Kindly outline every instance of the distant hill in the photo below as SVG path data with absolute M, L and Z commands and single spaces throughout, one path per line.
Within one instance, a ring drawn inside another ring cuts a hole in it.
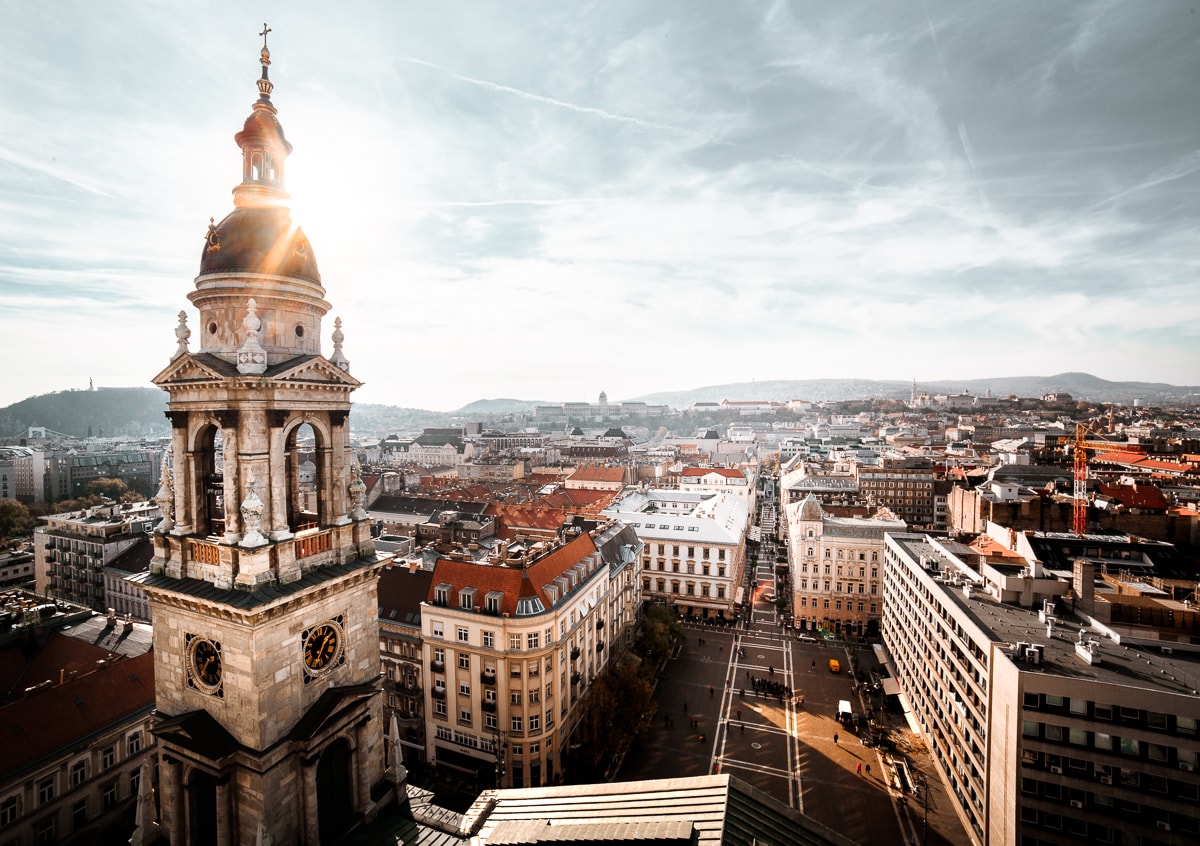
M 21 435 L 30 427 L 43 427 L 62 434 L 83 438 L 90 435 L 112 437 L 140 437 L 169 434 L 169 424 L 164 415 L 166 408 L 166 394 L 159 389 L 134 387 L 63 391 L 31 397 L 0 410 L 0 436 L 13 437 Z
M 935 394 L 957 394 L 966 391 L 980 396 L 989 390 L 993 396 L 1005 397 L 1011 394 L 1023 397 L 1037 397 L 1052 391 L 1064 391 L 1082 401 L 1128 403 L 1139 399 L 1145 404 L 1172 402 L 1200 402 L 1200 386 L 1177 386 L 1161 383 L 1107 381 L 1087 373 L 1063 373 L 1049 376 L 1003 377 L 949 381 L 917 381 L 917 391 Z M 697 402 L 719 402 L 723 399 L 785 401 L 795 399 L 827 401 L 879 398 L 884 399 L 907 399 L 912 389 L 912 382 L 889 380 L 840 379 L 812 379 L 808 380 L 780 380 L 705 386 L 686 391 L 660 392 L 632 398 L 654 404 L 664 404 L 677 408 L 686 408 Z
M 33 396 L 0 410 L 0 437 L 17 437 L 30 427 L 42 427 L 71 436 L 145 437 L 166 435 L 170 430 L 165 417 L 166 394 L 158 389 L 137 387 L 66 391 Z M 1136 399 L 1147 405 L 1170 403 L 1200 403 L 1200 387 L 1141 382 L 1113 382 L 1085 373 L 1070 372 L 1048 376 L 1002 377 L 953 381 L 917 381 L 917 391 L 935 394 L 958 394 L 965 390 L 977 395 L 1036 397 L 1052 391 L 1065 391 L 1080 401 L 1130 404 Z M 644 395 L 632 399 L 684 409 L 697 402 L 718 402 L 722 400 L 797 400 L 908 399 L 911 382 L 855 379 L 814 379 L 732 383 Z M 419 431 L 422 427 L 451 425 L 454 420 L 520 413 L 547 401 L 502 398 L 478 400 L 450 413 L 375 404 L 354 403 L 350 422 L 355 435 L 382 436 L 392 433 Z

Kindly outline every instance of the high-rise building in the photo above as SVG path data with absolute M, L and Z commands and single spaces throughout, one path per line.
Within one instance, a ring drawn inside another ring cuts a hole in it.
M 358 821 L 371 818 L 386 794 L 376 588 L 383 561 L 376 555 L 363 506 L 365 484 L 349 463 L 350 392 L 359 386 L 342 351 L 341 321 L 335 321 L 332 356 L 321 354 L 322 319 L 329 310 L 311 244 L 290 218 L 283 176 L 290 149 L 273 104 L 265 26 L 257 100 L 235 140 L 242 151 L 242 181 L 233 190 L 235 210 L 209 226 L 190 302 L 199 310 L 199 351 L 190 351 L 186 313 L 181 311 L 172 361 L 153 381 L 167 393 L 171 426 L 170 465 L 164 464 L 158 495 L 164 518 L 155 529 L 151 574 L 143 580 L 153 615 L 160 814 L 170 843 L 253 843 L 268 836 L 276 843 L 329 843 Z M 315 497 L 302 497 L 302 442 L 312 438 Z

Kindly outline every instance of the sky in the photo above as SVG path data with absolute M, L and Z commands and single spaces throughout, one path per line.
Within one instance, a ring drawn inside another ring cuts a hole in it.
M 311 240 L 332 309 L 323 328 L 326 355 L 334 316 L 342 318 L 351 373 L 366 383 L 355 400 L 447 411 L 481 398 L 619 401 L 661 391 L 752 380 L 830 378 L 949 380 L 1085 371 L 1106 379 L 1200 384 L 1200 2 L 737 2 L 733 0 L 370 2 L 30 2 L 0 1 L 0 407 L 38 393 L 95 386 L 147 386 L 175 350 L 175 318 L 193 289 L 208 221 L 228 214 L 242 165 L 234 137 L 255 101 L 263 20 L 270 24 L 272 98 L 293 151 L 286 165 L 294 218 Z

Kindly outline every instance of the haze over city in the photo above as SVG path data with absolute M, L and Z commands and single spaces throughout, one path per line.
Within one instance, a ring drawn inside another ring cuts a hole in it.
M 614 402 L 654 391 L 756 379 L 836 377 L 947 379 L 1083 370 L 1108 379 L 1192 383 L 1200 369 L 1200 304 L 1195 283 L 1200 160 L 1198 14 L 1181 4 L 872 4 L 843 9 L 817 3 L 365 4 L 338 11 L 318 3 L 109 3 L 5 4 L 0 65 L 0 302 L 7 367 L 0 405 L 46 390 L 147 384 L 173 353 L 175 316 L 193 284 L 209 219 L 229 213 L 241 159 L 233 139 L 254 100 L 262 20 L 269 20 L 273 98 L 293 150 L 286 177 L 296 220 L 311 240 L 355 376 L 367 382 L 356 400 L 447 410 L 483 397 L 592 400 L 603 389 Z

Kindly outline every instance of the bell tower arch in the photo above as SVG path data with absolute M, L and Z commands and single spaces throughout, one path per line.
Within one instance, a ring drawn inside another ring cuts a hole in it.
M 254 844 L 261 824 L 277 842 L 316 844 L 374 815 L 385 766 L 378 652 L 377 579 L 387 557 L 376 554 L 364 505 L 366 487 L 352 455 L 349 429 L 350 395 L 361 383 L 351 375 L 340 320 L 335 322 L 332 355 L 321 354 L 321 322 L 330 309 L 310 243 L 290 216 L 283 174 L 290 149 L 273 103 L 265 24 L 257 100 L 235 140 L 243 152 L 242 180 L 233 190 L 234 210 L 205 232 L 199 272 L 188 298 L 199 314 L 199 350 L 192 351 L 186 311 L 179 314 L 174 355 L 153 381 L 167 393 L 172 436 L 157 498 L 165 517 L 153 532 L 154 556 L 144 584 L 153 616 L 162 818 L 171 843 Z

